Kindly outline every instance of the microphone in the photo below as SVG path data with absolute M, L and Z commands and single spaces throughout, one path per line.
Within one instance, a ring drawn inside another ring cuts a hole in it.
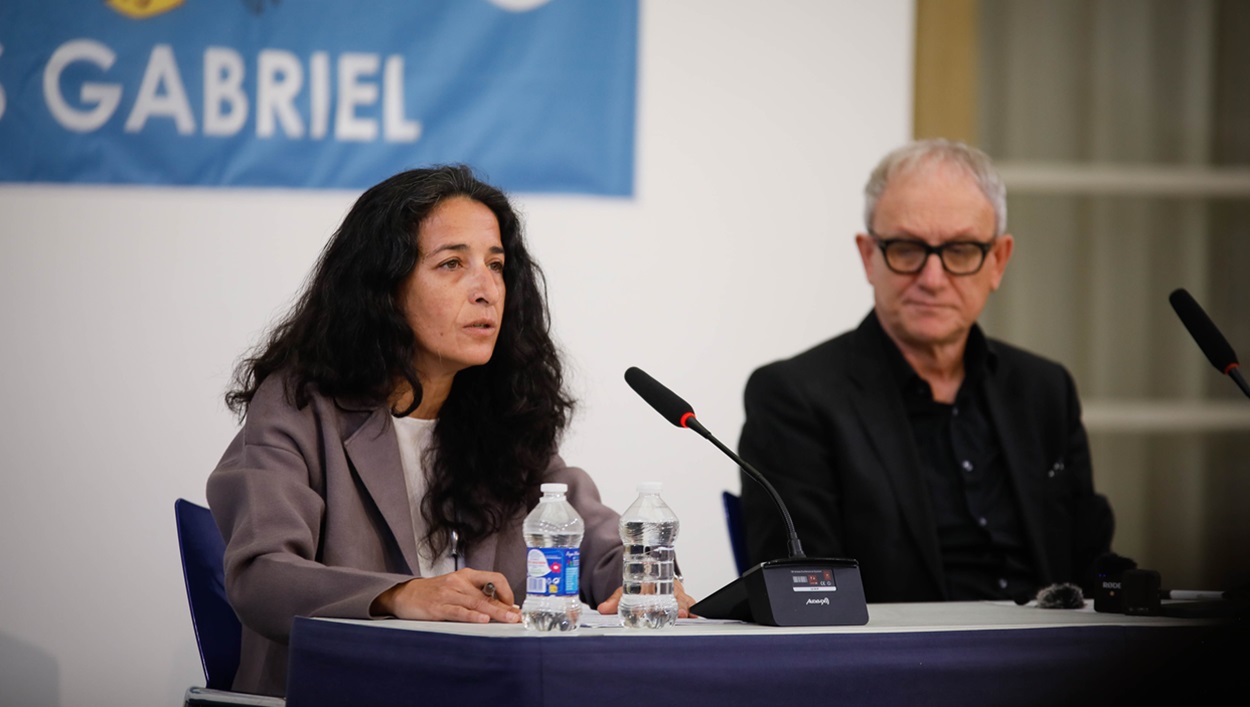
M 692 406 L 682 398 L 637 367 L 631 367 L 625 371 L 624 377 L 628 385 L 646 402 L 672 424 L 681 427 L 687 427 L 687 420 L 695 417 Z
M 1213 366 L 1222 373 L 1231 377 L 1245 394 L 1250 398 L 1250 388 L 1240 371 L 1237 356 L 1230 344 L 1198 303 L 1184 288 L 1173 290 L 1169 297 L 1169 301 L 1179 318 Z
M 723 444 L 698 421 L 690 404 L 639 368 L 631 367 L 625 373 L 625 381 L 640 397 L 672 424 L 697 432 L 729 457 L 753 480 L 765 489 L 784 519 L 789 537 L 789 558 L 761 563 L 751 568 L 740 577 L 690 608 L 691 613 L 709 618 L 733 619 L 778 626 L 847 625 L 864 625 L 869 621 L 858 564 L 855 560 L 807 558 L 804 554 L 791 517 L 780 495 L 764 475 Z
M 1037 606 L 1044 609 L 1079 609 L 1084 607 L 1086 602 L 1080 587 L 1070 583 L 1060 583 L 1050 585 L 1041 589 L 1036 596 Z
M 764 488 L 782 515 L 786 525 L 788 534 L 789 556 L 793 558 L 804 558 L 804 554 L 789 512 L 779 494 L 763 474 L 749 464 L 710 433 L 697 419 L 691 405 L 665 386 L 637 367 L 630 367 L 625 373 L 625 381 L 640 397 L 672 424 L 695 431 L 709 441 L 728 456 L 756 482 Z

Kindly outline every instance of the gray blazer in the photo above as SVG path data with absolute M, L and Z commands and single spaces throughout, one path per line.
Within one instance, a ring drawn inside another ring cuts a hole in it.
M 310 404 L 299 410 L 287 400 L 280 376 L 272 376 L 261 385 L 250 405 L 246 420 L 207 482 L 208 503 L 226 542 L 225 569 L 227 596 L 243 624 L 242 653 L 234 689 L 272 695 L 284 694 L 289 633 L 295 616 L 369 618 L 372 601 L 385 590 L 418 575 L 417 551 L 398 445 L 391 416 L 384 407 L 351 404 L 312 392 Z M 586 522 L 581 551 L 581 598 L 594 606 L 621 586 L 621 545 L 618 533 L 618 514 L 604 505 L 590 476 L 554 457 L 542 481 L 568 483 L 568 499 Z M 505 574 L 518 600 L 525 596 L 525 542 L 521 532 L 523 511 L 504 530 L 467 551 L 466 566 Z

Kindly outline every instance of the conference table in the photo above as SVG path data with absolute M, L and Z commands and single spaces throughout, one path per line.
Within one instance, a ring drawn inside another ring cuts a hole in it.
M 291 636 L 287 703 L 289 707 L 399 705 L 677 705 L 954 704 L 1017 705 L 1126 704 L 1179 698 L 1185 704 L 1225 703 L 1227 690 L 1241 691 L 1233 703 L 1246 704 L 1247 632 L 1242 621 L 1106 614 L 1084 609 L 1046 609 L 1007 602 L 957 602 L 925 604 L 870 604 L 867 626 L 782 628 L 704 619 L 681 620 L 676 627 L 660 631 L 628 630 L 593 614 L 575 634 L 537 635 L 518 625 L 296 618 Z

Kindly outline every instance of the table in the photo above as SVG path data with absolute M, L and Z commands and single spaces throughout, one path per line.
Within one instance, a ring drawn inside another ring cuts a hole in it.
M 574 635 L 534 635 L 515 625 L 473 625 L 392 620 L 366 621 L 297 618 L 292 631 L 287 703 L 289 707 L 423 704 L 488 705 L 610 705 L 1007 704 L 1017 705 L 1128 704 L 1137 698 L 1212 701 L 1226 689 L 1245 690 L 1247 630 L 1242 622 L 1098 614 L 1091 609 L 1055 610 L 997 602 L 870 605 L 867 626 L 781 628 L 694 619 L 662 632 L 631 631 L 621 628 L 583 628 Z

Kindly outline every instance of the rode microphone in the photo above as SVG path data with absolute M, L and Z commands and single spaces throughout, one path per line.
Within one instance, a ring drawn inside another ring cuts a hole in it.
M 855 560 L 805 557 L 791 517 L 781 497 L 765 476 L 717 439 L 698 421 L 691 405 L 639 368 L 631 367 L 625 373 L 625 381 L 646 402 L 672 424 L 697 432 L 730 458 L 753 480 L 764 488 L 783 517 L 789 536 L 789 558 L 764 562 L 751 568 L 740 577 L 691 607 L 691 613 L 709 618 L 733 619 L 776 626 L 863 625 L 869 622 L 858 564 Z
M 1237 356 L 1232 347 L 1203 309 L 1184 288 L 1174 290 L 1169 296 L 1169 302 L 1186 328 L 1213 366 L 1222 373 L 1231 377 L 1245 394 L 1250 398 L 1250 388 L 1240 371 Z

